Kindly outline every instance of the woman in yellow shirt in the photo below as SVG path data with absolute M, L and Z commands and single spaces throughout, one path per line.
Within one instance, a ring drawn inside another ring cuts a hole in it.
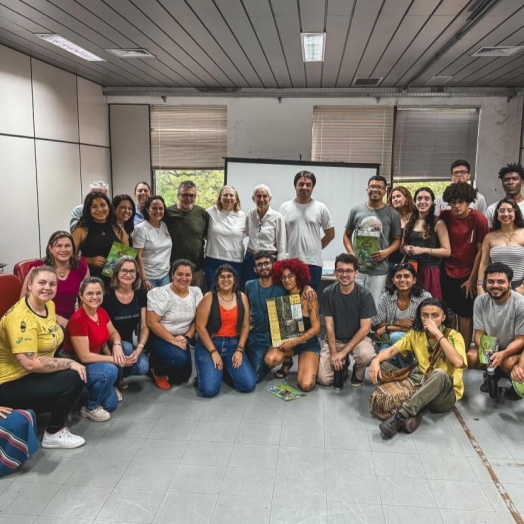
M 22 298 L 0 319 L 0 405 L 15 409 L 31 409 L 38 413 L 52 413 L 42 441 L 42 448 L 76 448 L 86 443 L 83 438 L 72 434 L 64 425 L 67 417 L 79 400 L 86 380 L 85 366 L 68 359 L 54 358 L 54 353 L 63 340 L 63 331 L 57 323 L 53 300 L 57 287 L 57 275 L 55 269 L 49 266 L 43 266 L 32 269 L 27 284 L 28 291 L 26 296 Z

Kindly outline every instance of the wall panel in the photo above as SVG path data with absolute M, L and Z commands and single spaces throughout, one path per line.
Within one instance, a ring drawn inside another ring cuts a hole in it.
M 101 86 L 82 78 L 78 78 L 78 99 L 79 139 L 81 143 L 97 145 L 109 147 L 109 128 L 108 107 L 106 98 L 102 93 L 102 88 Z
M 82 200 L 89 191 L 89 185 L 91 181 L 105 181 L 110 185 L 109 194 L 111 198 L 111 180 L 110 149 L 94 146 L 80 145 L 81 171 L 81 180 Z

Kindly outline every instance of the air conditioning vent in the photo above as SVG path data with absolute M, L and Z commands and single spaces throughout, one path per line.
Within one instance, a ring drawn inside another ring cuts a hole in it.
M 353 86 L 358 87 L 375 87 L 379 85 L 383 79 L 383 77 L 372 77 L 368 78 L 355 78 L 354 83 L 353 81 Z
M 154 58 L 156 57 L 145 49 L 107 49 L 105 50 L 121 58 Z
M 431 79 L 427 81 L 425 85 L 428 86 L 441 86 L 443 85 L 453 78 L 452 76 L 435 76 L 431 78 Z
M 472 56 L 483 57 L 485 56 L 490 57 L 508 57 L 513 55 L 517 53 L 524 48 L 524 46 L 495 46 L 493 47 L 482 47 L 474 53 L 473 52 Z

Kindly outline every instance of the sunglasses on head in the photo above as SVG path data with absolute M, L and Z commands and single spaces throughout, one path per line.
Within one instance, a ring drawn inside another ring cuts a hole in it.
M 416 271 L 415 270 L 414 266 L 410 263 L 398 263 L 393 266 L 393 268 L 395 271 L 399 270 L 410 269 L 414 271 Z

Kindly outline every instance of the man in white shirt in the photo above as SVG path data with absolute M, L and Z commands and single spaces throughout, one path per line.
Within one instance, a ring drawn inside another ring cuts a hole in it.
M 82 214 L 83 210 L 83 203 L 73 208 L 71 213 L 70 224 L 70 231 L 72 232 L 76 226 Z M 107 195 L 109 186 L 105 181 L 92 181 L 89 186 L 89 192 L 100 192 Z
M 306 171 L 301 171 L 294 177 L 294 185 L 296 193 L 296 198 L 282 204 L 279 211 L 284 217 L 286 228 L 287 250 L 289 258 L 298 258 L 308 265 L 311 277 L 310 286 L 317 292 L 320 283 L 322 272 L 322 251 L 333 239 L 335 235 L 334 223 L 326 205 L 313 199 L 311 195 L 316 184 L 316 178 L 313 173 Z M 325 233 L 321 238 L 320 230 Z
M 524 198 L 521 194 L 522 188 L 524 185 L 524 167 L 520 164 L 516 163 L 514 164 L 508 164 L 499 171 L 498 176 L 501 181 L 503 189 L 505 193 L 505 197 L 512 199 L 516 202 L 524 216 Z M 489 206 L 485 212 L 485 215 L 488 221 L 489 228 L 493 229 L 493 219 L 498 201 Z
M 471 176 L 470 171 L 470 165 L 465 159 L 458 159 L 452 163 L 450 167 L 451 179 L 451 183 L 468 182 Z M 487 206 L 485 197 L 478 192 L 476 201 L 472 202 L 469 207 L 478 211 L 484 214 L 486 213 Z M 451 209 L 450 205 L 443 201 L 443 195 L 439 195 L 435 200 L 435 215 L 438 216 L 442 210 Z

